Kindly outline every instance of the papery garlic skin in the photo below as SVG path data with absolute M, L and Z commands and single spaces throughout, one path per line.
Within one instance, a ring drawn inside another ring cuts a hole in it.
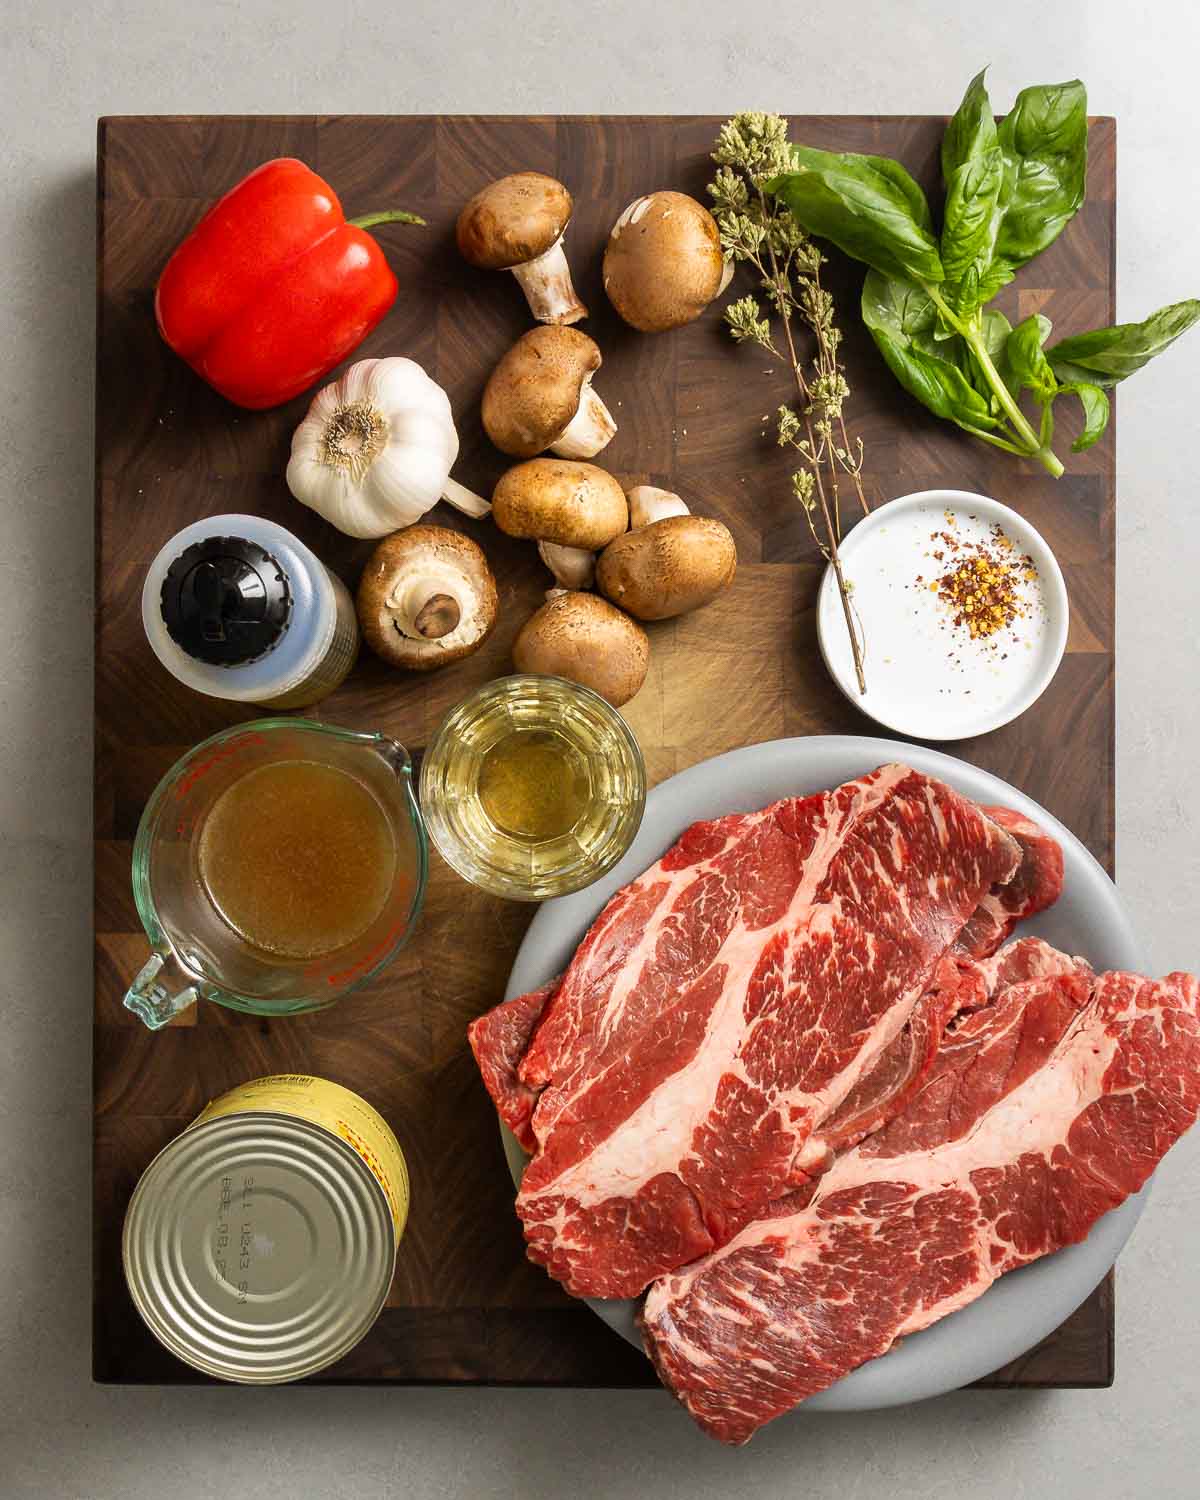
M 473 515 L 487 514 L 488 503 L 448 478 L 460 448 L 448 397 L 415 361 L 401 357 L 357 361 L 339 380 L 320 390 L 294 435 L 286 479 L 293 495 L 347 535 L 367 539 L 378 538 L 415 523 L 444 496 Z

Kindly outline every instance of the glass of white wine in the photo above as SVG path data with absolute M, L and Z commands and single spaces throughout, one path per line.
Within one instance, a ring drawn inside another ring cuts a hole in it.
M 581 889 L 606 873 L 629 848 L 643 817 L 646 788 L 644 763 L 636 739 L 619 712 L 591 690 L 556 677 L 519 674 L 492 681 L 451 710 L 425 754 L 419 793 L 427 831 L 443 857 L 462 877 L 490 892 L 513 899 L 536 901 Z

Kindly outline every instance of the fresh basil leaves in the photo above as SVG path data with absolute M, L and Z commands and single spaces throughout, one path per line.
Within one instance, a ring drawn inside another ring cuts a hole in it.
M 1064 339 L 1048 351 L 1048 360 L 1061 380 L 1090 382 L 1102 387 L 1110 387 L 1142 368 L 1150 359 L 1164 350 L 1200 318 L 1200 300 L 1192 299 L 1163 308 L 1138 324 L 1120 324 Z
M 966 316 L 984 301 L 984 278 L 995 261 L 997 235 L 1003 216 L 1001 198 L 1006 179 L 1006 164 L 981 73 L 970 84 L 961 106 L 946 131 L 941 156 L 946 195 L 940 251 L 946 280 L 957 312 Z
M 1072 445 L 1072 452 L 1080 452 L 1092 446 L 1104 432 L 1108 424 L 1110 412 L 1109 400 L 1104 390 L 1098 386 L 1087 382 L 1076 382 L 1059 386 L 1058 394 L 1075 394 L 1081 402 L 1084 413 L 1084 426 L 1079 436 Z
M 1058 384 L 1042 349 L 1052 327 L 1049 319 L 1040 314 L 1034 314 L 1012 330 L 1006 342 L 1004 353 L 1018 387 L 1030 390 L 1039 406 L 1053 400 Z
M 1005 187 L 1002 219 L 996 241 L 996 254 L 1015 270 L 1052 244 L 1084 200 L 1087 154 L 1086 90 L 1080 81 L 1030 88 L 1020 92 L 1013 109 L 1000 125 L 997 138 L 1005 160 Z
M 795 145 L 792 149 L 795 172 L 773 180 L 770 190 L 783 199 L 799 223 L 811 233 L 830 240 L 847 254 L 884 273 L 935 284 L 944 278 L 927 200 L 919 187 L 899 164 L 881 157 L 831 153 Z
M 1200 318 L 1200 301 L 1178 302 L 1144 321 L 1081 334 L 1046 348 L 1051 322 L 1038 313 L 1011 329 L 1003 314 L 985 306 L 1019 269 L 1055 240 L 1084 202 L 1087 159 L 1087 94 L 1081 81 L 1026 88 L 997 127 L 982 72 L 971 81 L 942 141 L 941 162 L 946 193 L 939 236 L 923 191 L 900 165 L 886 158 L 791 147 L 792 171 L 769 180 L 765 189 L 783 200 L 804 231 L 830 241 L 869 268 L 862 292 L 862 317 L 897 381 L 933 412 L 996 446 L 1039 462 L 1056 477 L 1064 468 L 1052 448 L 1055 400 L 1074 395 L 1082 405 L 1085 423 L 1072 451 L 1082 451 L 1098 440 L 1107 426 L 1110 405 L 1103 390 L 1136 371 Z M 1018 403 L 1025 393 L 1040 411 L 1036 431 Z

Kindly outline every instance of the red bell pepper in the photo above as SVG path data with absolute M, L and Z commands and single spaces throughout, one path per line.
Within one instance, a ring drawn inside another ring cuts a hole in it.
M 347 221 L 332 188 L 298 159 L 270 160 L 249 174 L 210 209 L 172 255 L 159 280 L 154 301 L 158 327 L 167 344 L 220 393 L 240 406 L 259 410 L 281 404 L 305 390 L 338 363 L 381 321 L 397 295 L 397 282 L 378 244 L 363 228 L 381 222 L 425 223 L 414 215 L 394 210 Z

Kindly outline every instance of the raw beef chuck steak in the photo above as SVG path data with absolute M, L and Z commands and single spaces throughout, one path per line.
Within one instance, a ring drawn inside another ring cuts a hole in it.
M 744 1442 L 763 1424 L 912 1334 L 977 1298 L 1002 1273 L 1084 1238 L 1099 1218 L 1137 1190 L 1200 1111 L 1200 980 L 1178 973 L 1156 982 L 1120 972 L 1093 977 L 1083 963 L 1060 956 L 1056 974 L 1043 954 L 1028 950 L 1014 958 L 1015 971 L 1034 970 L 952 1025 L 924 1084 L 900 1116 L 837 1161 L 804 1202 L 748 1227 L 723 1248 L 653 1285 L 641 1313 L 647 1346 L 662 1378 L 709 1433 L 727 1442 Z
M 1021 864 L 1010 880 L 998 885 L 985 897 L 957 940 L 956 949 L 969 957 L 985 957 L 993 954 L 1010 935 L 1018 922 L 1052 905 L 1061 893 L 1064 876 L 1064 860 L 1060 844 L 1035 823 L 1013 810 L 998 806 L 984 806 L 982 810 L 1016 839 L 1022 850 Z
M 724 1244 L 764 1207 L 828 1164 L 820 1129 L 901 1034 L 945 953 L 989 892 L 1009 879 L 1022 863 L 1019 843 L 950 787 L 903 766 L 888 766 L 832 791 L 692 827 L 658 864 L 615 896 L 593 926 L 545 1008 L 515 1073 L 520 1086 L 538 1096 L 527 1125 L 537 1146 L 517 1198 L 531 1256 L 578 1295 L 635 1296 L 654 1278 Z M 886 1089 L 866 1105 L 873 1129 L 892 1113 Z
M 531 1116 L 538 1094 L 519 1080 L 518 1066 L 546 1006 L 561 981 L 561 975 L 548 984 L 495 1007 L 469 1025 L 467 1034 L 484 1082 L 501 1118 L 527 1153 L 537 1148 L 531 1125 Z

